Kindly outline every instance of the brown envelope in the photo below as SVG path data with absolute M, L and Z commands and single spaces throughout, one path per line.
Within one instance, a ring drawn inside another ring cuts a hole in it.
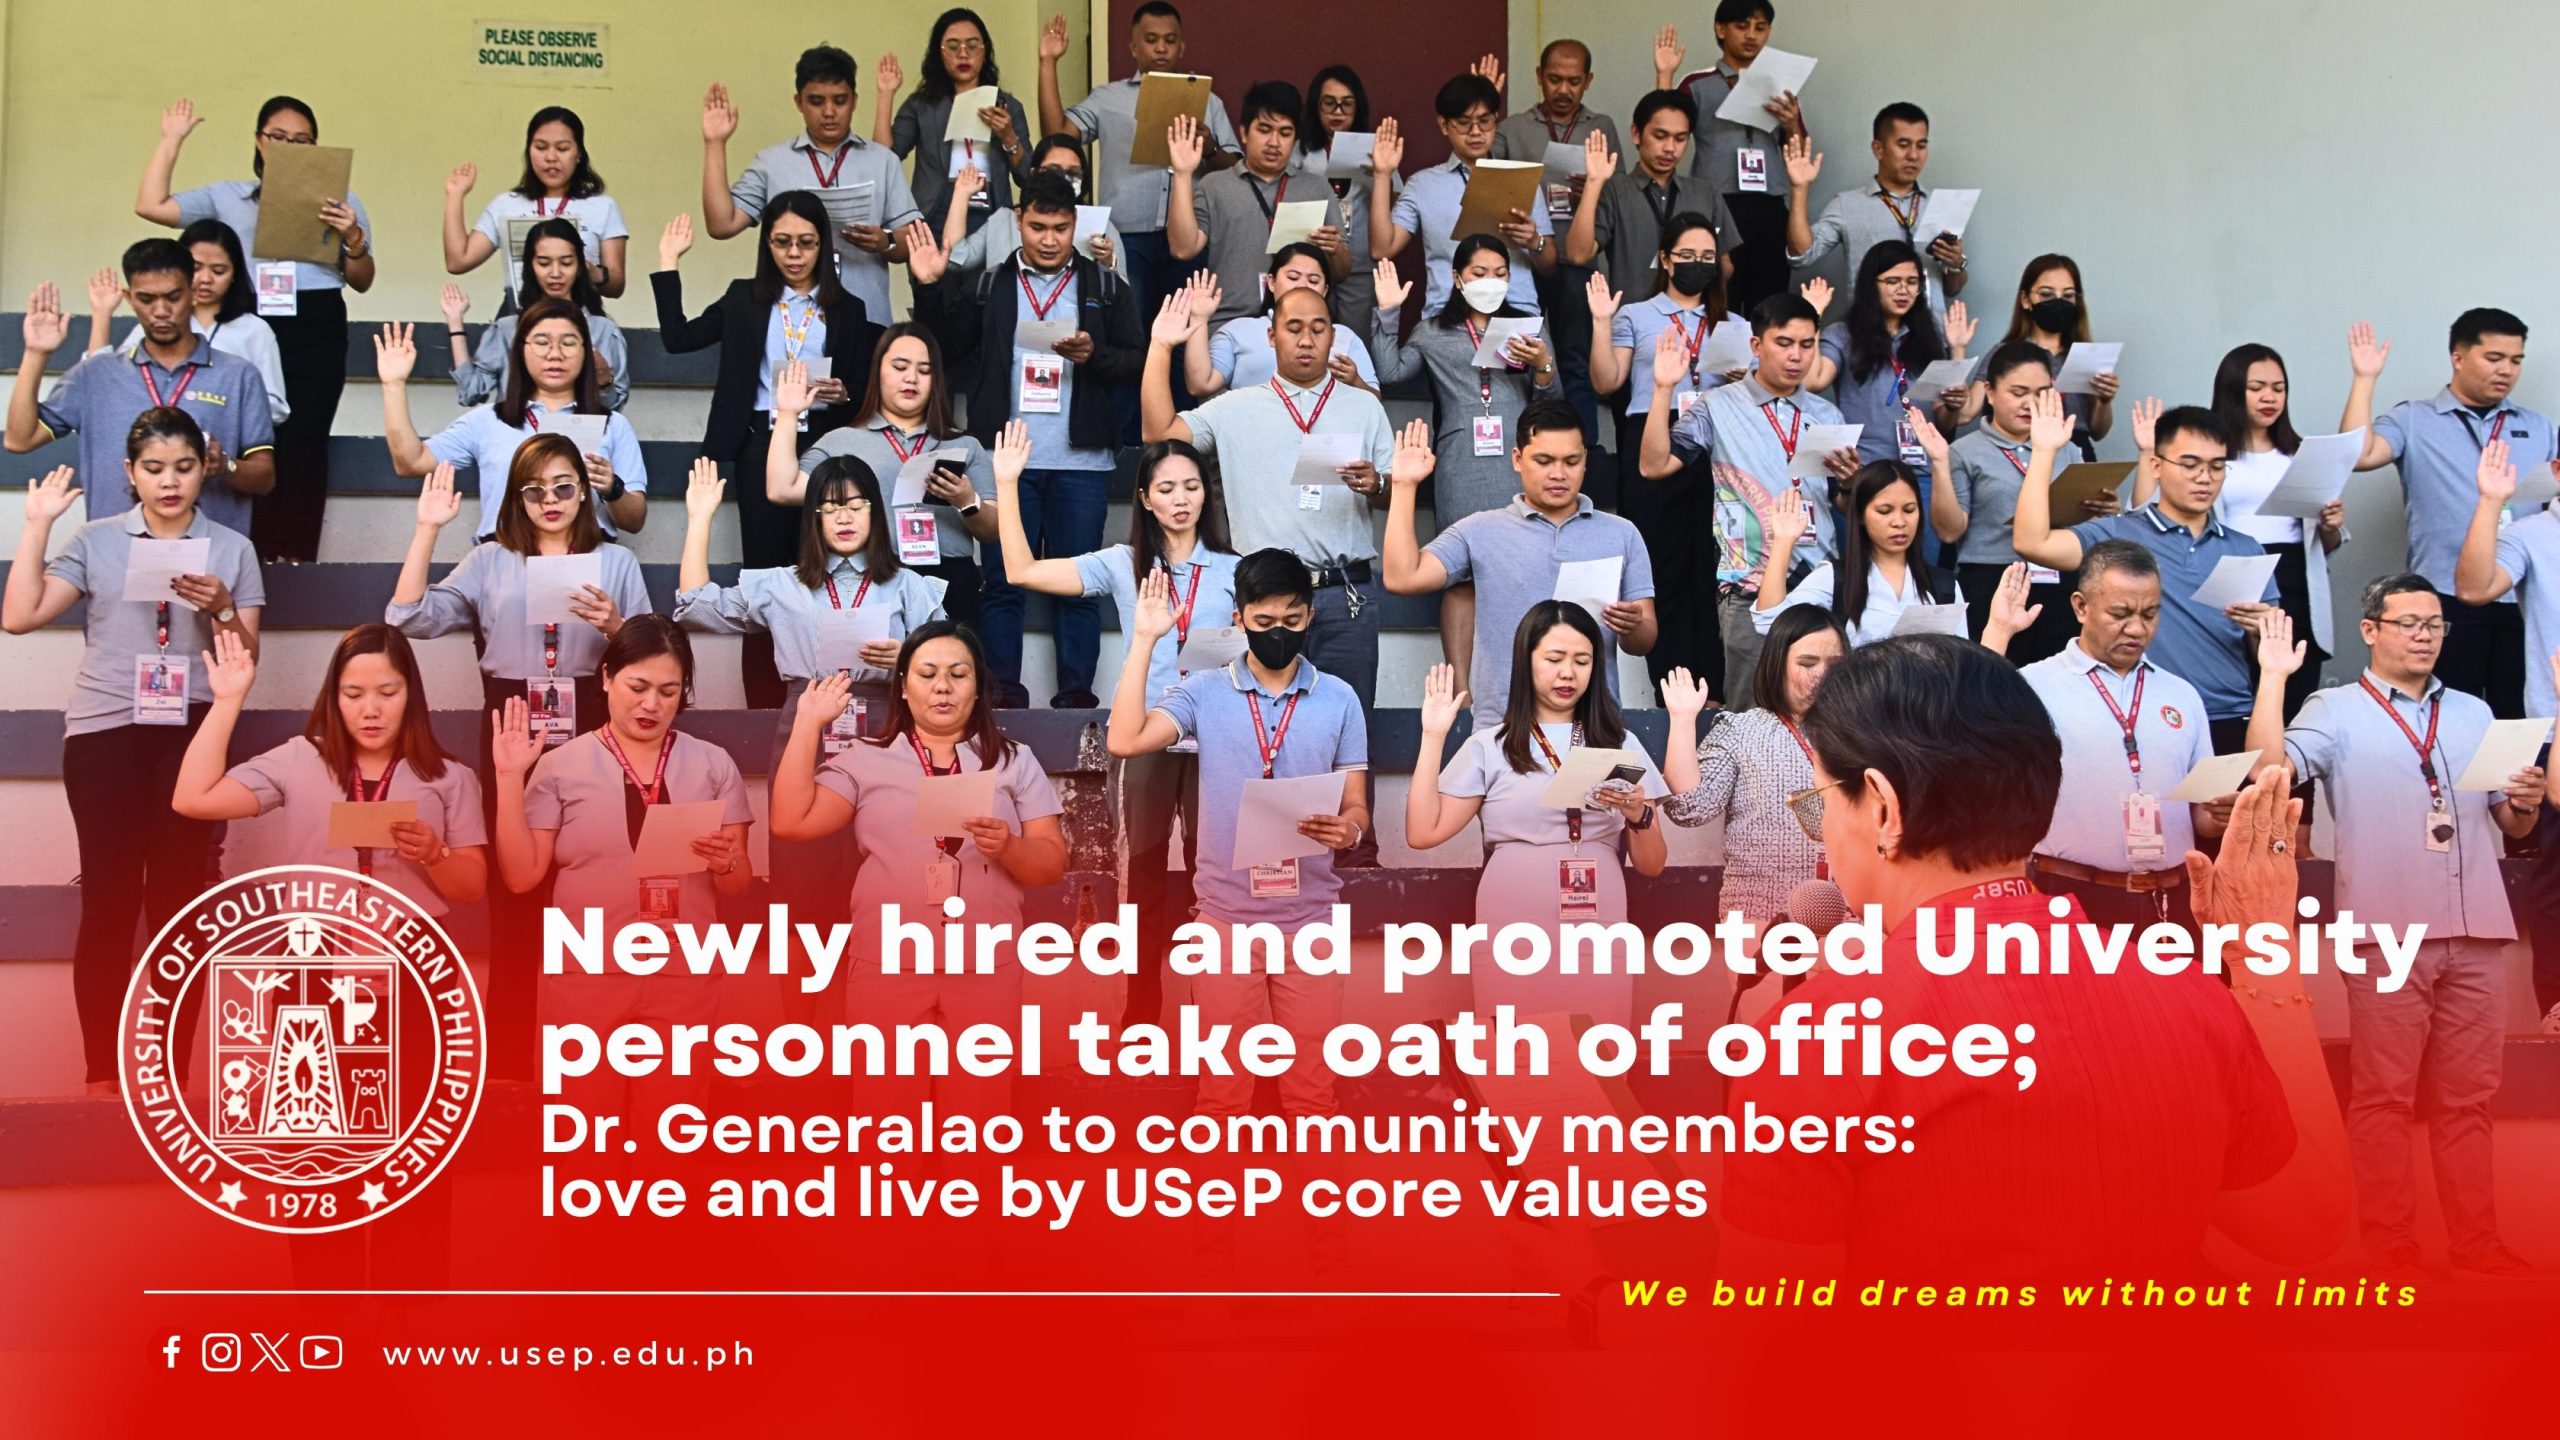
M 2133 471 L 2136 461 L 2076 462 L 2058 473 L 2051 486 L 2049 520 L 2053 529 L 2060 530 L 2092 518 L 2085 508 L 2085 502 L 2104 494 L 2116 492 Z
M 1489 160 L 1475 162 L 1462 201 L 1461 210 L 1449 238 L 1457 241 L 1476 233 L 1495 234 L 1511 209 L 1533 214 L 1533 206 L 1543 203 L 1539 195 L 1543 171 L 1542 163 Z
M 250 254 L 259 259 L 300 261 L 334 269 L 340 264 L 341 238 L 317 218 L 324 200 L 345 198 L 349 192 L 352 164 L 352 149 L 311 145 L 276 145 L 266 156 L 259 197 L 260 211 Z
M 1166 168 L 1171 164 L 1168 139 L 1169 123 L 1178 116 L 1187 115 L 1205 121 L 1212 81 L 1210 76 L 1150 72 L 1141 79 L 1129 164 L 1142 168 Z M 1204 144 L 1204 169 L 1207 148 Z
M 397 844 L 391 833 L 392 824 L 416 820 L 416 800 L 387 800 L 374 802 L 333 802 L 330 811 L 327 844 L 330 848 L 351 847 L 392 848 Z

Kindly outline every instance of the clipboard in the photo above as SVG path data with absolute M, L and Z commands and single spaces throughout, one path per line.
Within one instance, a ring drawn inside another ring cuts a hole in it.
M 326 843 L 329 848 L 396 848 L 396 839 L 391 832 L 393 824 L 415 821 L 418 802 L 412 798 L 368 802 L 333 801 L 330 807 Z
M 1168 131 L 1172 119 L 1185 115 L 1204 120 L 1211 93 L 1211 76 L 1154 72 L 1142 76 L 1135 114 L 1135 130 L 1127 163 L 1139 168 L 1160 169 L 1171 166 Z
M 1511 209 L 1533 216 L 1545 167 L 1541 162 L 1485 159 L 1474 164 L 1450 238 L 1459 241 L 1473 234 L 1498 234 L 1498 227 Z
M 2123 461 L 2071 463 L 2056 475 L 2049 491 L 2049 518 L 2054 528 L 2064 528 L 2088 518 L 2085 503 L 2103 494 L 2117 493 L 2137 462 Z
M 312 145 L 278 145 L 265 158 L 259 198 L 259 216 L 250 252 L 257 259 L 297 261 L 334 269 L 341 263 L 342 239 L 317 218 L 324 200 L 343 199 L 349 195 L 353 149 Z

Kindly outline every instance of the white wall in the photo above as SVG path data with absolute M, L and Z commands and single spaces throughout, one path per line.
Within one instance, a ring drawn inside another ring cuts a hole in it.
M 1881 104 L 1908 98 L 1933 116 L 1931 182 L 1984 189 L 1971 234 L 1972 301 L 1996 337 L 2022 264 L 2043 251 L 2070 253 L 2082 264 L 2097 338 L 2125 341 L 2126 394 L 2203 403 L 2219 356 L 2245 340 L 2275 345 L 2291 365 L 2295 419 L 2306 434 L 2333 430 L 2348 379 L 2343 338 L 2351 321 L 2368 317 L 2396 347 L 2378 394 L 2384 404 L 2432 394 L 2445 381 L 2445 333 L 2454 314 L 2473 305 L 2500 305 L 2560 337 L 2542 240 L 2560 214 L 2537 141 L 2560 128 L 2560 91 L 2521 76 L 2483 86 L 2480 68 L 2560 48 L 2560 7 L 2513 1 L 2427 12 L 2380 0 L 2290 0 L 2243 4 L 2174 0 L 2124 6 L 1948 0 L 1918 6 L 1865 0 L 1778 0 L 1773 44 L 1820 60 L 1803 98 L 1827 166 L 1814 201 L 1871 176 L 1867 126 Z M 1583 7 L 1528 0 L 1514 5 L 1513 72 L 1525 76 L 1544 40 L 1571 33 L 1595 50 L 1597 104 L 1622 119 L 1651 79 L 1651 35 L 1666 13 L 1680 25 L 1693 69 L 1713 63 L 1712 5 Z M 2396 474 L 2361 476 L 2348 494 L 2353 538 L 2333 567 L 2342 608 L 2365 581 L 2406 561 Z M 2548 413 L 2560 405 L 2560 368 L 2529 366 L 2519 400 Z M 2131 456 L 2122 427 L 2103 453 Z

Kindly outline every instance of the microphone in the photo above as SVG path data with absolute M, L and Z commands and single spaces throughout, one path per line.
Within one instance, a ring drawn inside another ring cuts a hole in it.
M 1787 920 L 1803 925 L 1820 938 L 1847 921 L 1848 913 L 1844 895 L 1836 884 L 1827 879 L 1815 878 L 1801 883 L 1790 892 L 1786 905 Z

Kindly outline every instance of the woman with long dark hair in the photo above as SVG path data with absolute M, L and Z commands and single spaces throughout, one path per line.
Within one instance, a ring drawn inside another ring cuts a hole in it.
M 1765 637 L 1780 610 L 1809 604 L 1827 609 L 1842 625 L 1854 647 L 1890 637 L 1906 608 L 1935 605 L 1935 577 L 1917 547 L 1924 528 L 1918 478 L 1897 459 L 1863 464 L 1845 487 L 1844 506 L 1852 522 L 1843 528 L 1841 558 L 1817 566 L 1791 591 L 1785 586 L 1791 551 L 1811 523 L 1811 515 L 1784 496 L 1763 519 L 1770 552 L 1753 612 L 1754 627 Z
M 1983 423 L 1952 441 L 1934 467 L 1948 482 L 1932 491 L 1928 505 L 1931 529 L 1953 553 L 1959 589 L 1968 608 L 1968 631 L 1979 636 L 1988 626 L 2008 570 L 2023 563 L 2013 544 L 2017 498 L 2032 459 L 2030 427 L 2037 398 L 2051 389 L 2055 363 L 2049 352 L 2029 342 L 2007 342 L 1993 349 L 1975 388 L 1983 406 Z M 2059 653 L 2077 632 L 2066 578 L 2044 567 L 2027 564 L 2028 602 L 2038 613 L 2037 621 L 2010 641 L 2007 654 L 2020 666 Z M 2111 492 L 2090 502 L 2087 513 L 2070 521 L 2113 512 L 2118 503 Z
M 1339 325 L 1354 339 L 1371 331 L 1378 307 L 1373 272 L 1376 262 L 1370 239 L 1370 193 L 1376 182 L 1374 166 L 1366 164 L 1336 175 L 1328 161 L 1333 138 L 1338 133 L 1373 134 L 1375 125 L 1364 84 L 1352 66 L 1337 64 L 1320 69 L 1305 91 L 1306 114 L 1297 128 L 1297 148 L 1291 159 L 1291 173 L 1324 176 L 1339 205 L 1344 243 L 1349 253 L 1349 271 L 1332 292 Z M 1390 175 L 1390 185 L 1400 192 L 1401 176 Z
M 831 221 L 816 193 L 796 189 L 774 196 L 763 209 L 754 277 L 734 281 L 700 316 L 686 316 L 677 264 L 694 240 L 691 217 L 679 213 L 661 236 L 658 270 L 651 277 L 663 345 L 673 354 L 718 346 L 718 367 L 701 452 L 743 480 L 735 486 L 743 564 L 758 569 L 793 565 L 802 526 L 790 506 L 772 503 L 765 486 L 743 481 L 765 470 L 778 410 L 777 379 L 787 366 L 822 355 L 849 374 L 875 354 L 882 328 L 840 282 Z M 794 452 L 850 419 L 848 380 L 834 373 L 808 382 L 810 406 L 783 427 Z M 747 701 L 754 708 L 780 707 L 785 689 L 768 638 L 749 636 L 740 656 Z
M 193 261 L 191 327 L 217 350 L 237 356 L 256 368 L 267 390 L 270 419 L 280 427 L 290 414 L 280 351 L 272 328 L 255 313 L 256 296 L 238 236 L 223 221 L 208 219 L 189 224 L 177 238 Z M 90 286 L 91 326 L 88 349 L 91 354 L 110 345 L 112 317 L 122 298 L 122 286 L 117 271 L 111 266 L 94 275 Z M 121 354 L 132 355 L 145 337 L 138 325 L 116 347 Z
M 1595 665 L 1604 651 L 1599 625 L 1579 603 L 1550 600 L 1531 605 L 1514 633 L 1510 695 L 1500 725 L 1477 728 L 1443 769 L 1440 755 L 1451 727 L 1470 707 L 1450 665 L 1435 665 L 1426 678 L 1420 742 L 1406 803 L 1406 841 L 1416 851 L 1437 848 L 1481 818 L 1487 853 L 1477 891 L 1476 922 L 1485 926 L 1623 922 L 1628 917 L 1621 853 L 1640 876 L 1659 876 L 1668 858 L 1654 802 L 1670 794 L 1662 775 L 1631 734 Z M 1563 1010 L 1618 1024 L 1631 1023 L 1633 976 L 1539 975 L 1519 978 L 1482 964 L 1473 975 L 1477 1010 L 1508 1003 L 1524 1015 Z M 1573 749 L 1585 748 L 1635 751 L 1643 775 L 1636 782 L 1612 778 L 1589 793 L 1589 805 L 1560 810 L 1543 804 L 1543 795 Z
M 628 225 L 591 161 L 583 120 L 566 106 L 548 105 L 536 110 L 527 125 L 521 178 L 513 188 L 493 198 L 470 229 L 463 224 L 463 205 L 478 176 L 476 164 L 457 165 L 445 183 L 443 217 L 443 258 L 448 273 L 461 276 L 501 253 L 513 261 L 530 248 L 529 238 L 516 240 L 531 223 L 553 218 L 566 219 L 582 271 L 604 297 L 620 298 L 627 284 Z M 509 306 L 520 304 L 536 292 L 511 274 Z
M 932 26 L 917 88 L 901 105 L 895 99 L 904 77 L 894 54 L 883 53 L 876 68 L 874 142 L 891 146 L 900 158 L 918 155 L 909 188 L 924 220 L 939 233 L 954 197 L 952 178 L 964 170 L 976 171 L 980 181 L 967 195 L 968 228 L 977 229 L 995 209 L 1010 208 L 1013 178 L 1028 173 L 1028 144 L 1035 134 L 1020 98 L 998 88 L 995 102 L 972 111 L 989 139 L 950 139 L 954 104 L 959 94 L 1000 84 L 991 32 L 974 9 L 952 8 L 938 16 Z
M 1913 472 L 1920 488 L 1922 515 L 1928 515 L 1936 470 L 1907 410 L 1912 385 L 1929 365 L 1945 359 L 1963 360 L 1976 328 L 1961 300 L 1950 303 L 1943 329 L 1922 299 L 1925 283 L 1919 251 L 1901 240 L 1885 240 L 1870 248 L 1862 260 L 1845 317 L 1822 330 L 1820 354 L 1807 371 L 1806 387 L 1827 391 L 1846 422 L 1863 426 L 1857 449 L 1862 461 L 1898 460 Z M 1969 386 L 1950 386 L 1941 393 L 1930 418 L 1941 434 L 1953 433 L 1980 409 L 1981 397 Z M 1934 563 L 1939 552 L 1934 538 L 1924 528 L 1921 550 Z
M 608 410 L 620 411 L 630 392 L 628 346 L 620 326 L 603 313 L 603 297 L 580 253 L 576 223 L 556 217 L 532 222 L 524 235 L 520 273 L 513 293 L 524 304 L 540 296 L 571 304 L 584 315 L 603 401 Z M 460 286 L 445 284 L 439 304 L 446 321 L 457 400 L 468 407 L 497 397 L 505 384 L 521 316 L 504 312 L 484 329 L 476 353 L 470 349 L 463 326 L 470 300 Z
M 2075 260 L 2063 254 L 2046 254 L 2030 259 L 2023 271 L 2003 344 L 2022 341 L 2045 348 L 2057 372 L 2072 345 L 2092 339 L 2080 270 Z M 2075 442 L 2085 459 L 2095 459 L 2094 443 L 2105 438 L 2112 428 L 2112 402 L 2120 385 L 2117 374 L 2101 374 L 2094 379 L 2092 393 L 2065 396 L 2065 408 L 2075 421 Z
M 328 492 L 328 444 L 345 384 L 349 331 L 343 290 L 369 291 L 376 272 L 369 218 L 361 201 L 353 194 L 326 199 L 311 220 L 335 235 L 335 263 L 261 262 L 255 267 L 259 294 L 291 297 L 291 310 L 267 316 L 278 345 L 291 414 L 275 428 L 275 487 L 255 505 L 252 539 L 263 558 L 293 562 L 316 561 Z M 171 186 L 182 145 L 201 120 L 183 97 L 163 110 L 160 138 L 141 179 L 135 209 L 140 218 L 176 229 L 214 218 L 254 241 L 260 212 L 261 180 L 216 182 L 172 195 Z M 290 96 L 275 96 L 262 105 L 256 118 L 253 173 L 260 178 L 272 147 L 317 144 L 319 131 L 312 107 Z

